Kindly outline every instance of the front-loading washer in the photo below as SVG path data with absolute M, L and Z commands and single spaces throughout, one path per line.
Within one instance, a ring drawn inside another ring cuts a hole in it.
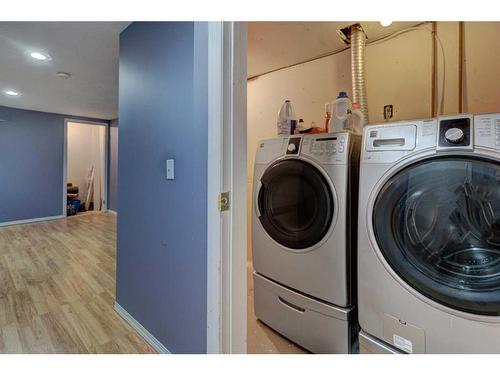
M 367 126 L 364 130 L 361 154 L 358 227 L 358 300 L 360 332 L 360 351 L 364 353 L 387 352 L 420 353 L 500 353 L 500 114 L 474 115 L 464 114 L 433 119 Z
M 353 344 L 356 340 L 355 279 L 355 266 L 357 195 L 360 136 L 346 132 L 308 135 L 297 135 L 260 141 L 257 152 L 254 172 L 252 237 L 254 276 L 255 313 L 258 318 L 285 336 L 313 352 L 327 352 L 348 353 L 353 350 Z

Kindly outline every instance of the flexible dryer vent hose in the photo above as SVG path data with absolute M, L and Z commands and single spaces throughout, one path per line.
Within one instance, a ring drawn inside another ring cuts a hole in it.
M 365 66 L 365 54 L 366 36 L 363 30 L 359 24 L 351 26 L 351 62 L 353 93 L 353 102 L 359 103 L 361 111 L 363 115 L 364 123 L 368 125 L 368 105 L 366 89 Z

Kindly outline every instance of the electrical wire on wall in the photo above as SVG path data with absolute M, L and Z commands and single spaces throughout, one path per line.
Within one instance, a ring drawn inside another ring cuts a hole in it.
M 367 43 L 368 46 L 379 44 L 411 31 L 422 31 L 429 32 L 431 35 L 437 42 L 440 48 L 442 59 L 442 76 L 440 92 L 440 96 L 438 108 L 438 115 L 443 113 L 444 102 L 445 84 L 445 71 L 446 69 L 444 48 L 441 40 L 438 35 L 431 30 L 416 26 L 401 30 L 390 35 Z
M 390 40 L 406 33 L 414 31 L 424 31 L 430 33 L 432 37 L 436 40 L 440 48 L 442 59 L 442 75 L 440 91 L 440 97 L 438 107 L 438 115 L 443 113 L 445 86 L 445 71 L 446 69 L 444 48 L 441 40 L 437 34 L 431 30 L 420 27 L 431 22 L 423 22 L 421 24 L 401 30 L 387 36 L 367 42 L 366 46 L 376 45 Z M 278 71 L 300 65 L 337 54 L 347 50 L 351 48 L 350 45 L 342 48 L 322 54 L 306 60 L 271 70 L 247 78 L 247 81 Z M 432 90 L 435 90 L 434 83 Z
M 433 36 L 432 41 L 432 71 L 431 94 L 431 117 L 435 117 L 438 111 L 437 106 L 436 94 L 437 78 L 438 73 L 437 68 L 437 40 Z M 432 21 L 432 34 L 435 35 L 437 34 L 437 23 Z
M 462 20 L 459 23 L 459 57 L 458 76 L 459 80 L 458 85 L 458 112 L 462 114 L 464 107 L 464 74 L 465 70 L 464 66 L 465 62 L 465 24 Z

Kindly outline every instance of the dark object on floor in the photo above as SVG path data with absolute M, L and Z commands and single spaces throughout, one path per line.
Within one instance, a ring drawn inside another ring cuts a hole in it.
M 76 214 L 79 210 L 81 203 L 82 202 L 78 199 L 70 199 L 72 200 L 68 200 L 67 207 L 67 216 L 71 216 Z

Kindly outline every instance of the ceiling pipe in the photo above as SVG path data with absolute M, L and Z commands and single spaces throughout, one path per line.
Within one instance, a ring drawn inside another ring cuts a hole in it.
M 350 27 L 351 57 L 352 85 L 353 102 L 359 104 L 363 117 L 364 123 L 365 125 L 369 123 L 368 118 L 368 105 L 366 88 L 365 65 L 365 58 L 366 36 L 360 24 L 355 24 Z

